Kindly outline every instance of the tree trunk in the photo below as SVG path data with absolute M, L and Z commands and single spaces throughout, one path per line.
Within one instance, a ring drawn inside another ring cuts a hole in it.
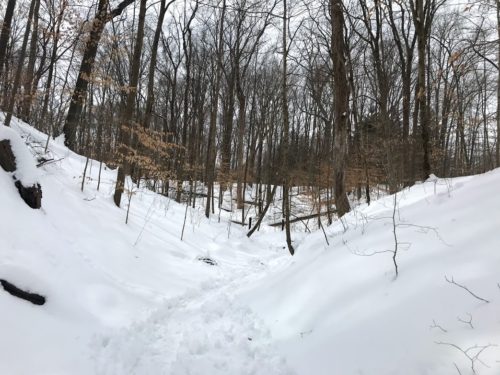
M 147 129 L 149 126 L 151 120 L 154 101 L 154 94 L 155 72 L 157 63 L 158 47 L 165 15 L 169 5 L 173 2 L 172 1 L 166 6 L 166 0 L 161 0 L 160 8 L 158 18 L 157 24 L 155 32 L 151 49 L 151 56 L 150 60 L 148 78 L 147 95 L 145 107 L 145 112 L 143 124 L 143 127 Z
M 114 201 L 117 206 L 120 207 L 121 198 L 124 188 L 125 177 L 128 172 L 130 165 L 126 158 L 128 152 L 126 147 L 130 144 L 131 133 L 132 129 L 135 125 L 133 121 L 136 97 L 138 89 L 140 70 L 140 64 L 144 35 L 144 30 L 146 11 L 146 6 L 147 0 L 140 0 L 139 18 L 136 41 L 133 54 L 132 61 L 129 86 L 127 92 L 126 104 L 122 114 L 122 127 L 120 127 L 119 136 L 120 145 L 119 149 L 124 160 L 118 168 L 117 179 L 114 195 Z
M 205 210 L 205 216 L 209 219 L 213 196 L 213 191 L 216 153 L 215 142 L 217 116 L 218 112 L 220 77 L 221 75 L 223 51 L 223 38 L 224 24 L 226 9 L 226 0 L 223 0 L 221 19 L 219 29 L 215 73 L 215 80 L 212 92 L 211 105 L 210 120 L 207 149 L 206 166 L 205 164 L 206 172 L 207 198 Z
M 345 182 L 345 175 L 347 148 L 348 141 L 349 101 L 349 90 L 347 73 L 345 63 L 344 17 L 342 0 L 330 0 L 331 24 L 332 31 L 331 40 L 331 44 L 333 67 L 334 95 L 334 110 L 335 128 L 334 151 L 334 169 L 335 183 L 334 195 L 336 208 L 338 217 L 341 217 L 351 210 L 346 191 Z
M 270 192 L 270 196 L 268 196 L 267 202 L 264 208 L 260 214 L 258 220 L 255 224 L 253 228 L 247 233 L 247 237 L 251 237 L 251 236 L 255 231 L 260 226 L 262 221 L 266 214 L 275 194 L 278 185 L 274 185 L 272 191 Z
M 219 177 L 219 181 L 221 184 L 221 188 L 224 192 L 227 187 L 232 190 L 229 173 L 230 171 L 231 153 L 233 122 L 233 117 L 235 109 L 235 103 L 234 92 L 236 76 L 234 68 L 230 68 L 233 70 L 228 74 L 227 83 L 226 102 L 224 106 L 222 126 L 221 153 L 221 160 Z M 239 62 L 235 62 L 236 65 Z
M 3 67 L 4 67 L 7 50 L 7 47 L 11 29 L 11 25 L 14 11 L 16 3 L 16 0 L 8 0 L 7 6 L 4 18 L 2 23 L 2 27 L 0 35 L 0 78 L 2 77 Z
M 18 62 L 13 86 L 8 103 L 6 110 L 7 113 L 4 122 L 4 126 L 10 126 L 16 99 L 18 89 L 19 89 L 21 79 L 21 75 L 24 63 L 27 45 L 31 27 L 31 23 L 33 15 L 37 0 L 32 0 L 31 3 L 25 32 Z
M 65 137 L 65 145 L 72 150 L 76 150 L 76 135 L 78 123 L 82 113 L 84 101 L 85 100 L 89 81 L 92 75 L 95 58 L 97 54 L 99 43 L 106 23 L 115 17 L 119 16 L 126 7 L 135 1 L 133 0 L 123 0 L 115 9 L 108 13 L 107 9 L 110 0 L 99 0 L 96 16 L 93 21 L 89 37 L 86 43 L 80 68 L 74 91 L 72 95 L 70 104 L 63 129 Z
M 51 52 L 51 56 L 48 69 L 48 74 L 45 87 L 45 91 L 43 100 L 42 109 L 39 120 L 42 126 L 47 114 L 51 88 L 52 84 L 53 76 L 56 63 L 58 46 L 59 40 L 60 29 L 65 9 L 66 9 L 67 3 L 64 3 L 57 17 L 55 28 L 53 47 Z M 52 135 L 51 134 L 52 125 L 51 123 L 48 136 Z
M 238 137 L 236 157 L 237 159 L 237 209 L 241 209 L 244 211 L 243 181 L 245 173 L 245 168 L 243 160 L 244 148 L 245 117 L 246 115 L 246 98 L 243 91 L 241 84 L 240 78 L 238 78 L 237 87 L 237 94 L 239 106 L 238 121 Z M 244 222 L 244 215 L 242 212 L 242 222 Z
M 191 60 L 192 56 L 191 29 L 191 24 L 194 18 L 198 8 L 198 2 L 197 2 L 194 10 L 182 33 L 182 39 L 183 49 L 186 61 L 185 66 L 186 70 L 185 77 L 185 84 L 183 96 L 183 121 L 181 135 L 181 145 L 184 147 L 179 151 L 179 155 L 177 159 L 177 194 L 176 201 L 180 203 L 181 199 L 182 186 L 187 174 L 184 167 L 187 165 L 187 141 L 188 135 L 190 100 L 189 102 L 191 87 Z M 188 198 L 191 199 L 191 193 Z M 192 181 L 190 175 L 189 180 Z
M 417 36 L 418 69 L 417 92 L 417 98 L 419 105 L 419 122 L 421 130 L 421 138 L 423 150 L 422 173 L 423 181 L 429 177 L 431 172 L 430 157 L 430 135 L 429 112 L 427 99 L 426 76 L 426 62 L 427 40 L 426 23 L 429 22 L 429 15 L 424 12 L 424 0 L 416 0 L 412 7 L 413 15 L 413 20 Z
M 286 241 L 289 252 L 293 256 L 295 251 L 291 241 L 290 220 L 289 182 L 289 130 L 288 94 L 287 75 L 288 44 L 287 37 L 287 32 L 288 28 L 287 19 L 288 15 L 287 10 L 287 0 L 284 0 L 282 42 L 283 51 L 282 94 L 283 137 L 282 144 L 282 158 L 283 156 L 282 168 L 283 210 L 285 222 Z
M 497 117 L 496 121 L 497 129 L 496 135 L 497 133 L 496 150 L 496 167 L 500 167 L 500 65 L 498 70 L 497 87 L 497 102 L 496 115 Z M 498 38 L 497 55 L 498 59 L 497 60 L 500 64 L 500 1 L 496 1 L 497 30 Z
M 30 44 L 30 50 L 28 62 L 28 66 L 26 72 L 24 82 L 24 95 L 23 99 L 22 106 L 21 118 L 26 122 L 30 123 L 30 118 L 31 104 L 36 93 L 36 87 L 33 87 L 35 62 L 36 60 L 38 37 L 38 22 L 39 16 L 40 0 L 36 0 L 33 17 L 33 27 Z

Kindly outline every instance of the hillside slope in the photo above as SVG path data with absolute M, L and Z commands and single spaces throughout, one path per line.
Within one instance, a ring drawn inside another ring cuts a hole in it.
M 320 231 L 310 236 L 297 248 L 297 255 L 289 267 L 261 281 L 260 285 L 246 291 L 241 298 L 260 316 L 264 317 L 283 355 L 299 374 L 342 374 L 406 374 L 500 374 L 500 193 L 500 169 L 482 175 L 446 180 L 435 178 L 396 194 L 396 210 L 394 196 L 385 197 L 369 206 L 360 207 L 326 230 L 329 247 Z M 399 248 L 396 259 L 399 267 L 399 275 L 396 280 L 392 258 L 394 247 L 394 223 Z M 446 280 L 457 282 L 490 303 L 477 299 L 464 289 Z

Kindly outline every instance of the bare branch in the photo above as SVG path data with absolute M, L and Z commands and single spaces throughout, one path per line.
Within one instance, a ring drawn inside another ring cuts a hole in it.
M 440 325 L 435 322 L 435 320 L 433 320 L 433 324 L 430 327 L 430 329 L 432 329 L 436 328 L 440 330 L 444 333 L 445 333 L 449 332 Z
M 42 166 L 58 162 L 64 159 L 65 158 L 62 158 L 55 160 L 53 158 L 51 159 L 43 160 L 36 165 L 37 169 L 38 168 Z
M 368 257 L 373 256 L 378 254 L 387 253 L 394 253 L 394 251 L 392 250 L 383 250 L 379 251 L 375 251 L 368 253 L 362 253 L 354 251 L 352 251 L 352 253 L 359 256 L 363 256 Z M 347 244 L 345 243 L 343 244 L 347 246 Z
M 118 3 L 117 7 L 110 11 L 109 16 L 110 18 L 114 18 L 120 15 L 122 15 L 121 14 L 125 8 L 134 2 L 134 0 L 124 0 L 119 4 Z
M 476 345 L 470 347 L 466 349 L 464 349 L 455 344 L 447 342 L 434 342 L 438 345 L 443 345 L 452 347 L 461 352 L 470 362 L 471 369 L 473 375 L 477 374 L 476 369 L 476 362 L 480 362 L 483 366 L 488 367 L 479 357 L 485 350 L 491 347 L 495 347 L 498 345 L 490 344 L 482 346 Z M 456 364 L 454 364 L 458 371 L 460 372 Z M 473 355 L 474 350 L 477 352 Z
M 434 233 L 437 238 L 444 244 L 447 246 L 452 246 L 446 242 L 440 235 L 436 227 L 424 226 L 415 224 L 405 223 L 399 223 L 398 226 L 403 227 L 412 227 L 419 228 L 422 232 L 422 233 L 426 234 L 430 231 Z
M 474 328 L 474 327 L 472 323 L 472 315 L 469 313 L 466 314 L 469 316 L 469 320 L 465 320 L 463 319 L 459 316 L 458 315 L 457 320 L 463 323 L 469 325 L 473 330 Z
M 445 279 L 448 283 L 453 284 L 465 290 L 470 294 L 477 299 L 486 303 L 489 303 L 490 301 L 478 296 L 465 286 L 458 283 L 454 281 L 453 276 L 450 281 L 445 274 Z

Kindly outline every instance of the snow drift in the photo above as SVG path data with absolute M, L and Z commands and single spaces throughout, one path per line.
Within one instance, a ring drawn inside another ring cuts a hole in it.
M 258 315 L 264 317 L 282 353 L 299 374 L 384 374 L 465 374 L 500 374 L 500 194 L 500 169 L 482 175 L 448 180 L 435 178 L 406 190 L 375 202 L 370 206 L 359 207 L 326 230 L 330 247 L 321 232 L 314 233 L 298 246 L 297 255 L 284 270 L 261 281 L 260 285 L 244 293 L 243 300 L 251 305 Z M 397 261 L 400 275 L 396 279 L 392 257 L 395 246 L 394 227 L 398 244 Z

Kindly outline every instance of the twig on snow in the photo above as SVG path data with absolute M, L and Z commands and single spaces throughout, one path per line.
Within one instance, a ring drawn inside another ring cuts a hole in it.
M 42 166 L 50 164 L 55 163 L 64 159 L 65 158 L 61 158 L 59 159 L 52 159 L 44 160 L 37 164 L 36 167 L 38 168 Z
M 466 314 L 469 316 L 469 320 L 465 320 L 461 318 L 458 315 L 457 320 L 459 321 L 470 326 L 473 330 L 474 328 L 474 327 L 472 323 L 472 315 L 469 313 Z
M 363 256 L 368 257 L 373 256 L 378 254 L 387 253 L 394 253 L 394 251 L 392 250 L 381 250 L 379 251 L 375 251 L 366 253 L 356 252 L 351 252 L 354 254 L 359 256 Z M 347 245 L 347 243 L 344 243 L 344 245 Z
M 482 363 L 481 364 L 489 369 L 489 366 L 484 363 L 479 357 L 485 349 L 497 346 L 492 344 L 482 346 L 476 345 L 470 347 L 466 349 L 463 349 L 457 345 L 452 343 L 444 342 L 434 342 L 438 345 L 444 345 L 452 347 L 456 349 L 462 353 L 470 362 L 472 374 L 477 375 L 476 368 L 476 362 Z M 475 354 L 472 351 L 477 350 Z M 458 367 L 454 364 L 459 372 Z
M 470 294 L 477 299 L 486 303 L 490 303 L 490 301 L 478 296 L 465 286 L 458 283 L 454 281 L 453 276 L 450 281 L 445 274 L 445 279 L 448 283 L 453 284 L 465 290 Z
M 433 320 L 433 324 L 430 327 L 430 329 L 432 329 L 436 328 L 440 330 L 444 333 L 445 333 L 449 332 L 440 325 L 435 322 L 435 320 Z
M 311 334 L 313 332 L 312 329 L 307 331 L 301 332 L 300 333 L 300 337 L 302 338 L 307 335 Z

